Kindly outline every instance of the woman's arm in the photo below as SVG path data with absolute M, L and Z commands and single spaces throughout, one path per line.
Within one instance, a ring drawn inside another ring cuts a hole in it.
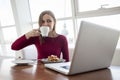
M 30 40 L 25 38 L 27 37 L 24 35 L 22 36 L 12 43 L 14 44 L 11 45 L 11 49 L 14 50 L 19 50 L 31 44 L 32 44 Z
M 15 50 L 19 50 L 29 45 L 34 44 L 34 43 L 36 39 L 36 37 L 40 36 L 40 34 L 39 29 L 33 29 L 33 30 L 25 34 L 19 38 L 12 44 L 11 49 Z

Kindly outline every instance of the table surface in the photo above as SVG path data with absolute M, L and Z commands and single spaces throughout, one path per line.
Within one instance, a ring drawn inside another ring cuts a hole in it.
M 0 80 L 120 80 L 120 66 L 112 66 L 108 68 L 100 70 L 94 71 L 83 73 L 78 74 L 69 76 L 64 75 L 55 71 L 53 71 L 44 67 L 44 64 L 39 61 L 37 61 L 33 64 L 29 65 L 17 65 L 12 62 L 15 59 L 11 59 L 9 58 L 7 59 L 0 59 Z

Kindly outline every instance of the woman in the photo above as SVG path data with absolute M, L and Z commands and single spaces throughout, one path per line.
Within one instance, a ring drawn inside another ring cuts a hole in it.
M 60 58 L 61 52 L 63 56 L 63 60 L 64 59 L 67 61 L 69 61 L 69 57 L 68 44 L 66 37 L 62 35 L 56 33 L 55 29 L 56 21 L 54 14 L 50 11 L 44 11 L 40 14 L 38 24 L 39 22 L 39 27 L 44 26 L 48 26 L 49 28 L 49 32 L 48 37 L 43 37 L 41 34 L 40 30 L 38 29 L 34 29 L 31 31 L 25 34 L 19 38 L 12 44 L 11 48 L 14 50 L 19 50 L 29 45 L 35 44 L 34 45 L 36 46 L 38 54 L 38 59 L 47 58 L 49 57 L 47 56 L 54 55 L 55 55 Z

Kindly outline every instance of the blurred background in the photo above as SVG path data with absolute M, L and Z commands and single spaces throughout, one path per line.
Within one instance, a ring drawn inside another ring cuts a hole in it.
M 67 37 L 69 45 L 70 54 L 70 58 L 72 58 L 75 43 L 80 25 L 81 20 L 85 20 L 91 22 L 102 25 L 119 30 L 120 30 L 120 0 L 0 0 L 0 57 L 16 57 L 16 53 L 17 53 L 17 57 L 20 56 L 24 57 L 28 54 L 30 55 L 25 58 L 36 58 L 37 54 L 33 56 L 34 53 L 36 53 L 34 46 L 22 50 L 16 51 L 11 50 L 11 46 L 12 42 L 25 33 L 33 29 L 38 28 L 38 18 L 40 13 L 45 10 L 51 10 L 55 15 L 57 19 L 56 31 L 61 34 L 65 35 Z M 120 64 L 120 40 L 119 40 L 115 53 L 113 64 L 116 65 Z M 22 53 L 26 53 L 26 54 L 20 54 Z M 34 51 L 30 50 L 33 49 L 34 49 Z

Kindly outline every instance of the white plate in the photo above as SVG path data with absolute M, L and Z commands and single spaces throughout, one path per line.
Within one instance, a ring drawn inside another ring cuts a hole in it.
M 43 58 L 45 59 L 41 59 L 41 62 L 46 63 L 56 63 L 65 62 L 65 59 L 60 59 L 57 61 L 49 61 L 48 58 Z
M 12 62 L 19 65 L 24 64 L 30 64 L 35 62 L 31 60 L 15 60 L 13 61 Z

